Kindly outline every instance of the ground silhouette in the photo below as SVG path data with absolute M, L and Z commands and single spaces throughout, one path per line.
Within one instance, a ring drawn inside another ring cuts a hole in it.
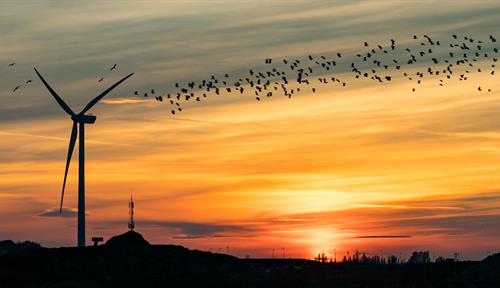
M 181 246 L 171 245 L 151 245 L 137 232 L 130 231 L 114 237 L 101 246 L 80 248 L 42 248 L 6 254 L 0 257 L 0 287 L 340 287 L 344 288 L 359 287 L 500 287 L 500 254 L 493 255 L 482 261 L 473 261 L 453 263 L 442 263 L 379 265 L 328 263 L 299 259 L 241 259 L 227 255 L 188 249 Z

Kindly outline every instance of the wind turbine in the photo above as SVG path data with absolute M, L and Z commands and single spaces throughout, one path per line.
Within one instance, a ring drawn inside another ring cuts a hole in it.
M 85 173 L 84 159 L 85 153 L 84 138 L 85 124 L 94 124 L 97 116 L 89 115 L 85 115 L 95 104 L 112 90 L 128 78 L 132 76 L 134 73 L 128 75 L 105 90 L 86 105 L 80 113 L 76 114 L 71 109 L 43 78 L 36 68 L 33 68 L 38 76 L 54 98 L 66 113 L 70 115 L 73 122 L 68 151 L 65 171 L 60 204 L 60 213 L 62 213 L 62 208 L 68 170 L 79 130 L 79 168 L 78 191 L 78 221 L 77 244 L 78 247 L 85 247 Z

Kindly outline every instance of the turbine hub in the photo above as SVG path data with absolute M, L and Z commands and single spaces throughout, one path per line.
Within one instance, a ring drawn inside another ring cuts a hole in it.
M 71 117 L 73 120 L 80 123 L 91 124 L 95 123 L 96 119 L 96 116 L 90 115 L 76 115 Z

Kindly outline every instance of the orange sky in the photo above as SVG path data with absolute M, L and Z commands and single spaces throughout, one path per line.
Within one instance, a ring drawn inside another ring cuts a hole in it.
M 425 82 L 416 93 L 411 93 L 412 84 L 401 79 L 382 85 L 368 81 L 354 82 L 346 88 L 320 89 L 318 93 L 305 92 L 291 99 L 281 97 L 258 102 L 252 97 L 226 95 L 189 106 L 173 118 L 165 107 L 153 101 L 133 100 L 131 91 L 151 89 L 168 92 L 174 82 L 228 72 L 236 75 L 246 68 L 260 68 L 264 58 L 301 57 L 315 53 L 355 55 L 366 41 L 388 41 L 391 37 L 407 44 L 414 32 L 445 39 L 454 33 L 486 37 L 500 28 L 495 17 L 500 5 L 487 0 L 481 5 L 447 3 L 445 14 L 435 12 L 437 3 L 413 4 L 354 2 L 333 4 L 329 1 L 252 3 L 218 1 L 219 9 L 207 4 L 155 3 L 145 6 L 107 4 L 96 14 L 97 5 L 9 4 L 11 9 L 0 13 L 3 36 L 0 111 L 0 239 L 35 240 L 47 246 L 74 245 L 76 238 L 76 217 L 41 217 L 57 208 L 71 123 L 38 81 L 12 95 L 12 85 L 35 76 L 31 69 L 35 64 L 75 111 L 116 79 L 132 71 L 135 75 L 91 110 L 98 121 L 86 129 L 87 237 L 100 234 L 106 238 L 126 230 L 130 193 L 136 200 L 136 229 L 153 243 L 176 243 L 192 248 L 226 251 L 238 256 L 266 257 L 282 255 L 311 258 L 319 252 L 341 255 L 358 249 L 369 253 L 407 255 L 414 250 L 430 250 L 436 255 L 450 256 L 458 250 L 465 258 L 479 259 L 500 248 L 498 173 L 500 155 L 499 76 L 475 73 L 468 82 L 450 81 L 444 88 Z M 77 206 L 77 153 L 70 169 L 65 205 L 70 212 Z M 401 16 L 379 17 L 387 8 L 399 12 Z M 106 72 L 111 63 L 119 63 L 117 74 Z M 477 85 L 492 88 L 492 93 L 478 93 Z M 8 70 L 5 63 L 18 62 L 16 70 Z M 402 238 L 369 238 L 365 236 L 411 236 Z M 265 12 L 250 15 L 244 12 L 265 8 Z M 352 74 L 342 71 L 335 75 L 347 79 Z M 96 80 L 105 75 L 107 80 L 101 85 Z

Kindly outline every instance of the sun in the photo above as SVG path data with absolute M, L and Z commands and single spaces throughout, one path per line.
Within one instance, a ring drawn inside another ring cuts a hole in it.
M 334 251 L 338 249 L 338 245 L 340 245 L 340 241 L 341 237 L 340 233 L 333 227 L 317 227 L 301 231 L 303 238 L 297 238 L 299 243 L 305 248 L 304 253 L 306 257 L 312 258 L 316 257 L 320 253 L 324 253 L 330 258 L 334 258 Z

